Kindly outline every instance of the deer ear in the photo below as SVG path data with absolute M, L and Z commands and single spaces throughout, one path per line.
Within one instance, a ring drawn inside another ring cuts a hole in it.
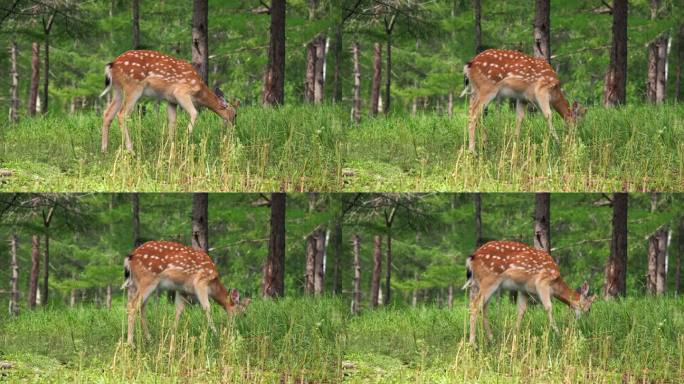
M 239 293 L 236 288 L 232 288 L 231 291 L 230 295 L 231 299 L 234 303 L 239 303 L 240 297 Z
M 586 282 L 585 280 L 580 289 L 580 294 L 583 296 L 587 296 L 587 295 L 589 291 L 589 286 L 587 280 Z

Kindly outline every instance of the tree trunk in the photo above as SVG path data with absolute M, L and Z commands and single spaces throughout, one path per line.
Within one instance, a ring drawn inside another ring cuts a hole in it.
M 394 22 L 394 16 L 391 22 L 391 26 L 388 31 L 386 35 L 387 39 L 386 52 L 386 64 L 385 87 L 385 102 L 383 106 L 383 111 L 386 116 L 390 113 L 391 101 L 391 91 L 392 57 L 392 30 Z
M 326 231 L 323 229 L 317 229 L 315 238 L 316 250 L 315 254 L 314 275 L 314 293 L 317 295 L 322 295 L 324 291 L 324 263 L 326 236 Z
M 351 312 L 355 315 L 359 313 L 360 309 L 360 300 L 361 296 L 360 285 L 360 276 L 361 272 L 360 263 L 360 238 L 357 234 L 352 237 L 353 253 L 353 268 L 354 272 L 353 276 L 353 288 L 352 297 Z
M 270 10 L 271 17 L 270 30 L 270 40 L 268 52 L 268 63 L 264 78 L 264 83 L 262 97 L 263 104 L 267 106 L 276 105 L 282 105 L 284 101 L 285 54 L 285 28 L 286 0 L 272 0 Z
M 668 36 L 663 35 L 658 38 L 656 44 L 657 48 L 656 52 L 657 56 L 656 79 L 656 92 L 655 99 L 656 103 L 663 103 L 665 100 L 667 92 L 666 91 L 667 82 L 666 75 L 667 56 Z
M 610 255 L 605 269 L 604 298 L 609 299 L 618 296 L 625 296 L 626 292 L 627 245 L 628 236 L 627 229 L 628 207 L 628 193 L 614 193 L 613 198 L 612 235 L 610 246 Z
M 342 242 L 343 238 L 342 215 L 338 215 L 335 220 L 333 228 L 333 249 L 334 253 L 333 274 L 333 295 L 337 295 L 341 293 L 341 289 L 342 285 L 341 276 Z
M 656 270 L 656 295 L 663 295 L 666 291 L 666 262 L 668 239 L 669 232 L 667 228 L 660 228 L 656 233 L 658 249 L 657 247 Z
M 139 193 L 131 193 L 132 217 L 133 241 L 133 247 L 135 248 L 141 245 L 140 230 L 139 202 Z
M 29 284 L 28 299 L 28 303 L 29 309 L 34 309 L 36 305 L 36 299 L 38 288 L 38 281 L 40 265 L 39 237 L 39 236 L 33 234 L 32 241 L 31 268 Z
M 342 95 L 342 91 L 340 83 L 340 70 L 342 57 L 343 37 L 342 28 L 342 24 L 336 26 L 335 30 L 333 50 L 334 59 L 333 80 L 332 102 L 335 103 L 341 101 Z
M 40 64 L 39 59 L 39 44 L 36 42 L 32 42 L 32 54 L 31 67 L 32 71 L 29 92 L 28 107 L 28 114 L 31 116 L 35 116 L 36 112 L 38 92 L 39 82 L 39 68 Z
M 208 252 L 209 248 L 208 239 L 208 193 L 193 193 L 192 220 L 192 247 L 196 249 Z
M 384 305 L 389 305 L 391 298 L 391 280 L 392 258 L 392 232 L 390 227 L 387 232 L 386 247 L 387 247 L 386 252 L 386 277 L 385 286 L 386 294 L 384 297 Z
M 657 75 L 657 48 L 656 41 L 653 41 L 648 44 L 647 48 L 648 52 L 648 63 L 647 67 L 648 69 L 647 78 L 646 97 L 649 102 L 654 103 L 656 102 Z
M 316 52 L 315 39 L 306 44 L 306 68 L 304 90 L 304 101 L 311 103 L 314 101 L 315 77 L 316 57 Z
M 679 220 L 677 231 L 678 246 L 676 260 L 674 278 L 674 286 L 675 292 L 678 296 L 681 292 L 681 269 L 682 253 L 684 253 L 684 215 Z
M 453 108 L 454 102 L 453 104 L 454 95 L 453 91 L 451 91 L 448 96 L 447 113 L 448 117 L 451 118 L 453 117 Z
M 14 40 L 11 44 L 11 53 L 10 57 L 11 63 L 11 68 L 10 72 L 11 82 L 10 86 L 11 90 L 10 115 L 10 121 L 14 123 L 18 122 L 18 110 L 19 106 L 18 91 L 18 84 L 17 61 L 17 44 Z
M 352 103 L 352 109 L 351 113 L 352 117 L 352 122 L 357 123 L 360 121 L 360 110 L 361 106 L 360 91 L 360 74 L 359 57 L 359 53 L 360 47 L 358 42 L 354 42 L 352 47 L 353 57 L 353 77 L 354 79 Z
M 536 7 L 534 25 L 534 56 L 537 57 L 543 58 L 548 62 L 550 62 L 551 55 L 550 44 L 550 0 L 536 0 Z
M 50 240 L 49 226 L 45 227 L 44 246 L 44 272 L 42 292 L 42 303 L 44 306 L 48 304 L 49 284 L 49 238 Z
M 324 86 L 325 82 L 324 75 L 326 43 L 326 38 L 322 35 L 315 38 L 315 70 L 314 93 L 314 103 L 319 104 L 323 103 L 324 95 Z
M 550 253 L 551 248 L 550 229 L 550 193 L 536 193 L 535 196 L 534 230 L 534 247 Z M 556 263 L 558 263 L 558 258 L 556 258 Z
M 373 69 L 374 69 L 372 86 L 371 95 L 371 114 L 375 117 L 378 113 L 378 106 L 380 93 L 381 77 L 381 69 L 382 65 L 381 56 L 381 43 L 374 43 L 374 62 Z
M 482 44 L 481 21 L 481 4 L 480 0 L 473 0 L 474 15 L 475 21 L 475 52 L 476 54 L 482 51 Z
M 132 0 L 132 27 L 133 49 L 140 49 L 140 38 L 139 15 L 139 0 Z
M 112 304 L 112 288 L 111 284 L 108 284 L 106 288 L 106 306 L 108 310 L 111 310 Z
M 284 293 L 285 246 L 285 225 L 286 203 L 286 193 L 271 193 L 271 210 L 270 225 L 269 250 L 268 257 L 263 269 L 262 294 L 264 298 L 282 297 Z
M 315 232 L 306 237 L 306 256 L 305 279 L 305 285 L 304 290 L 306 294 L 314 294 L 315 276 L 315 270 L 316 248 L 316 243 Z
M 453 290 L 453 284 L 450 284 L 448 288 L 447 305 L 449 310 L 451 310 L 453 307 L 453 297 L 454 299 Z
M 10 316 L 16 316 L 19 314 L 18 299 L 19 301 L 18 278 L 18 271 L 17 254 L 18 238 L 16 234 L 11 235 L 11 262 L 10 266 L 11 272 L 11 285 L 9 311 Z
M 70 299 L 69 303 L 70 307 L 74 307 L 76 303 L 77 290 L 76 289 L 72 289 L 70 293 Z
M 610 52 L 610 62 L 608 70 L 605 77 L 604 92 L 604 106 L 612 106 L 626 103 L 627 59 L 627 27 L 628 5 L 627 0 L 614 0 L 612 10 L 613 10 L 612 41 Z
M 481 208 L 481 193 L 474 193 L 473 196 L 474 205 L 475 213 L 475 248 L 479 247 L 483 243 L 482 232 Z
M 208 39 L 207 35 L 208 31 L 208 0 L 193 0 L 192 27 L 192 65 L 201 77 L 205 84 L 209 85 L 208 78 Z
M 374 254 L 373 258 L 374 264 L 371 283 L 371 291 L 370 295 L 371 299 L 371 307 L 376 308 L 380 302 L 378 301 L 379 297 L 380 282 L 381 272 L 382 257 L 381 246 L 381 237 L 377 235 L 374 238 Z

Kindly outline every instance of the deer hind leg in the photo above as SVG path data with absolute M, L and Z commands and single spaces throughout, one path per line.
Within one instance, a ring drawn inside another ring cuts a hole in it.
M 470 337 L 469 341 L 473 346 L 475 343 L 475 337 L 477 314 L 479 310 L 483 310 L 483 323 L 486 324 L 485 327 L 489 327 L 488 320 L 485 320 L 486 313 L 485 306 L 493 294 L 493 293 L 497 291 L 501 282 L 498 280 L 486 280 L 478 283 L 479 291 L 475 299 L 471 301 L 470 314 Z
M 102 135 L 101 148 L 101 152 L 103 153 L 107 152 L 108 145 L 109 131 L 110 126 L 114 118 L 119 111 L 122 105 L 122 99 L 123 99 L 121 91 L 117 88 L 113 88 L 113 97 L 103 116 Z
M 519 99 L 516 99 L 516 127 L 515 136 L 516 140 L 518 138 L 520 134 L 520 130 L 522 122 L 525 116 L 526 110 L 526 104 L 523 100 Z
M 190 121 L 187 128 L 189 134 L 192 134 L 193 127 L 195 123 L 196 119 L 198 115 L 198 112 L 193 103 L 191 97 L 187 94 L 183 94 L 177 93 L 179 94 L 174 94 L 178 103 L 182 108 L 186 110 L 190 117 Z
M 559 333 L 558 329 L 553 318 L 552 309 L 552 304 L 550 291 L 548 287 L 537 287 L 539 298 L 545 310 L 546 310 L 550 325 L 554 332 Z
M 123 106 L 119 112 L 118 117 L 120 127 L 122 131 L 123 137 L 127 150 L 131 153 L 133 153 L 133 148 L 128 129 L 126 124 L 126 120 L 130 114 L 134 107 L 137 102 L 142 95 L 143 91 L 143 87 L 130 87 L 124 91 L 124 97 Z
M 517 294 L 517 305 L 518 309 L 516 325 L 516 331 L 518 331 L 520 327 L 523 317 L 527 308 L 528 298 L 527 294 L 526 293 L 522 291 L 518 291 Z
M 559 143 L 559 139 L 556 133 L 552 123 L 552 113 L 550 105 L 549 95 L 547 91 L 540 91 L 537 95 L 537 103 L 543 115 L 547 122 L 548 127 L 551 134 L 556 143 Z
M 199 284 L 196 288 L 196 294 L 199 302 L 205 312 L 208 324 L 212 332 L 216 335 L 217 331 L 214 325 L 213 321 L 211 317 L 211 311 L 208 293 L 208 287 L 204 284 Z

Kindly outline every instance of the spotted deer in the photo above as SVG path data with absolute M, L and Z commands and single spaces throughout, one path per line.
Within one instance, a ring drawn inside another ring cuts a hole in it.
M 463 288 L 476 287 L 478 291 L 470 304 L 470 343 L 475 344 L 475 326 L 478 312 L 482 311 L 483 324 L 489 341 L 493 339 L 487 316 L 487 303 L 494 293 L 500 289 L 517 291 L 518 312 L 516 330 L 519 328 L 527 306 L 528 293 L 538 297 L 547 313 L 550 325 L 554 331 L 558 332 L 552 314 L 552 297 L 556 298 L 574 310 L 577 317 L 589 310 L 596 296 L 588 296 L 588 282 L 584 282 L 579 290 L 570 289 L 562 278 L 558 266 L 547 252 L 534 248 L 522 243 L 507 241 L 492 241 L 483 245 L 467 258 L 466 264 L 468 280 Z
M 109 128 L 116 114 L 127 150 L 133 152 L 132 144 L 126 124 L 126 119 L 141 96 L 168 100 L 167 110 L 169 133 L 172 138 L 175 130 L 177 106 L 180 105 L 191 117 L 187 128 L 190 134 L 198 114 L 196 106 L 205 106 L 218 115 L 227 123 L 234 124 L 239 101 L 234 106 L 227 102 L 222 91 L 218 87 L 212 92 L 204 83 L 190 63 L 155 51 L 145 50 L 132 50 L 122 54 L 105 66 L 105 89 L 100 96 L 101 98 L 113 89 L 113 97 L 103 116 L 101 152 L 107 152 Z
M 564 118 L 567 123 L 573 123 L 583 116 L 586 110 L 575 101 L 571 107 L 561 91 L 560 82 L 555 71 L 545 59 L 532 57 L 517 51 L 493 49 L 489 49 L 477 55 L 464 66 L 464 73 L 468 87 L 463 91 L 462 96 L 467 92 L 469 87 L 473 94 L 469 106 L 469 150 L 475 153 L 475 131 L 477 123 L 485 107 L 497 96 L 515 99 L 517 116 L 516 125 L 516 137 L 519 136 L 521 123 L 524 118 L 527 102 L 535 103 L 539 108 L 547 121 L 550 132 L 555 141 L 559 140 L 553 127 L 551 108 L 555 110 Z
M 194 295 L 197 299 L 205 312 L 208 324 L 211 330 L 216 334 L 216 329 L 211 317 L 209 298 L 213 298 L 230 315 L 241 313 L 251 301 L 247 298 L 241 302 L 238 291 L 233 288 L 230 292 L 222 285 L 215 265 L 207 253 L 178 243 L 167 241 L 149 241 L 134 249 L 124 260 L 125 281 L 122 288 L 128 288 L 128 344 L 133 344 L 134 325 L 136 313 L 140 309 L 141 325 L 146 338 L 150 338 L 145 316 L 145 304 L 152 293 L 157 289 L 176 291 L 175 299 L 176 309 L 174 327 L 176 327 L 185 305 L 184 295 Z

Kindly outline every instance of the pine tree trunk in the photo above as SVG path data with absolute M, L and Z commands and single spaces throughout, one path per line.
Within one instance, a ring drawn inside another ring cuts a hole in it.
M 49 286 L 49 242 L 50 238 L 49 227 L 45 227 L 44 246 L 44 272 L 42 292 L 42 304 L 46 306 L 48 302 Z
M 332 99 L 333 103 L 340 102 L 342 98 L 342 89 L 340 79 L 340 70 L 342 58 L 343 36 L 342 25 L 337 25 L 335 31 L 333 51 L 334 58 L 333 81 L 333 86 Z
M 106 306 L 108 310 L 111 310 L 112 304 L 112 288 L 111 284 L 108 284 L 106 288 Z
M 132 27 L 133 49 L 140 49 L 140 38 L 139 15 L 139 0 L 132 0 Z
M 481 193 L 474 193 L 473 198 L 475 214 L 475 248 L 479 247 L 483 243 L 482 232 L 481 208 Z
M 660 228 L 655 235 L 657 239 L 657 247 L 656 270 L 656 295 L 664 295 L 666 291 L 666 269 L 667 271 L 666 262 L 668 238 L 669 231 L 665 228 Z
M 49 79 L 49 34 L 45 34 L 44 49 L 44 70 L 43 89 L 43 93 L 41 109 L 42 113 L 45 114 L 48 112 L 48 101 Z
M 647 78 L 646 97 L 649 102 L 655 103 L 656 99 L 657 77 L 657 46 L 655 40 L 649 43 L 647 48 L 648 52 L 648 63 L 647 67 L 648 69 Z
M 269 249 L 268 258 L 263 269 L 262 294 L 264 298 L 282 297 L 284 293 L 285 253 L 285 225 L 286 203 L 286 193 L 271 193 L 271 200 L 270 232 L 269 243 Z
M 534 47 L 533 49 L 535 57 L 543 58 L 549 62 L 551 57 L 550 42 L 550 0 L 536 0 L 534 27 Z
M 385 102 L 383 106 L 383 111 L 385 115 L 390 114 L 391 100 L 391 88 L 392 66 L 392 33 L 391 28 L 387 34 L 386 57 L 386 64 L 385 87 Z
M 534 247 L 550 253 L 551 248 L 550 229 L 550 193 L 536 193 L 535 196 L 534 230 Z M 559 259 L 556 259 L 556 263 L 558 263 Z
M 208 19 L 208 0 L 193 0 L 192 27 L 192 65 L 201 77 L 205 84 L 209 85 L 208 78 Z
M 305 74 L 304 95 L 304 101 L 311 103 L 314 101 L 315 75 L 316 49 L 316 47 L 313 40 L 306 45 L 306 70 Z
M 31 116 L 35 116 L 36 112 L 37 104 L 39 81 L 39 69 L 40 65 L 39 58 L 39 45 L 37 42 L 33 42 L 32 45 L 31 75 L 31 79 L 29 91 L 28 108 L 28 114 Z
M 315 70 L 314 93 L 314 103 L 319 104 L 323 103 L 324 95 L 324 86 L 325 82 L 324 75 L 325 60 L 326 48 L 326 38 L 323 36 L 318 36 L 315 40 Z
M 659 240 L 656 234 L 657 232 L 649 236 L 648 241 L 648 261 L 646 289 L 647 293 L 652 295 L 656 293 L 657 282 L 658 278 L 657 273 L 658 258 L 659 246 L 658 242 Z
M 604 106 L 612 106 L 626 103 L 627 61 L 627 27 L 628 5 L 627 0 L 614 0 L 612 10 L 613 10 L 612 41 L 610 52 L 610 62 L 608 70 L 605 77 L 604 92 Z
M 676 294 L 679 295 L 681 292 L 681 269 L 682 253 L 684 253 L 684 216 L 679 218 L 677 230 L 677 253 L 675 262 L 674 283 L 674 289 Z
M 628 194 L 626 193 L 614 193 L 613 198 L 612 231 L 612 237 L 610 245 L 610 255 L 605 269 L 604 298 L 609 299 L 618 296 L 624 296 L 626 292 L 627 245 Z
M 352 297 L 351 312 L 355 315 L 359 313 L 360 309 L 360 300 L 361 296 L 360 285 L 361 270 L 360 265 L 360 238 L 357 234 L 352 237 L 353 257 L 353 288 Z
M 380 302 L 378 301 L 379 297 L 380 282 L 381 272 L 382 259 L 381 242 L 381 237 L 376 235 L 374 238 L 374 253 L 373 258 L 374 266 L 372 275 L 371 286 L 371 291 L 370 295 L 371 299 L 371 307 L 376 308 Z
M 31 270 L 30 275 L 28 297 L 28 303 L 29 309 L 35 309 L 37 299 L 38 283 L 40 263 L 39 236 L 33 234 L 32 239 Z
M 389 227 L 387 232 L 386 247 L 386 275 L 385 288 L 386 294 L 383 301 L 384 305 L 389 305 L 391 298 L 391 280 L 392 258 L 392 234 L 391 227 Z
M 10 53 L 11 66 L 10 75 L 11 79 L 10 90 L 11 88 L 10 117 L 10 121 L 14 123 L 18 122 L 18 110 L 19 106 L 18 91 L 18 84 L 17 61 L 17 53 L 18 55 L 17 43 L 13 41 L 11 44 L 11 55 Z
M 655 103 L 664 103 L 667 94 L 666 90 L 667 82 L 666 75 L 667 55 L 668 37 L 665 34 L 657 39 L 656 45 L 657 47 L 657 65 L 656 90 Z
M 209 250 L 208 237 L 208 193 L 193 193 L 192 220 L 192 246 L 193 248 L 207 252 Z
M 132 217 L 133 241 L 133 247 L 135 248 L 141 245 L 140 232 L 140 227 L 139 204 L 139 193 L 131 193 Z
M 371 114 L 375 117 L 378 113 L 378 106 L 380 94 L 381 76 L 381 69 L 382 65 L 381 56 L 381 43 L 374 43 L 374 61 L 373 69 L 374 69 L 372 86 L 371 95 Z
M 475 52 L 476 54 L 482 51 L 482 44 L 481 21 L 481 4 L 480 0 L 473 0 L 474 15 L 475 21 Z
M 360 89 L 360 76 L 359 55 L 360 47 L 358 42 L 354 42 L 352 47 L 353 57 L 353 75 L 354 79 L 352 103 L 352 109 L 351 113 L 352 117 L 352 122 L 357 123 L 360 121 L 360 110 L 361 106 Z
M 314 293 L 317 295 L 322 295 L 324 292 L 324 264 L 326 236 L 326 231 L 323 229 L 317 229 L 315 237 L 316 250 L 315 254 L 314 275 Z
M 343 232 L 342 221 L 343 219 L 340 214 L 338 217 L 336 217 L 333 229 L 333 249 L 334 253 L 333 274 L 333 294 L 336 295 L 340 294 L 342 285 L 341 274 L 342 245 L 343 237 Z
M 262 101 L 265 106 L 280 105 L 284 103 L 285 54 L 285 24 L 286 4 L 286 0 L 272 0 L 270 10 L 271 17 L 270 30 L 270 40 L 268 52 L 268 63 L 264 78 L 264 83 L 262 95 Z
M 18 280 L 18 269 L 17 256 L 18 238 L 16 234 L 11 235 L 11 262 L 10 266 L 11 272 L 11 285 L 9 311 L 10 316 L 17 316 L 19 313 L 19 308 L 18 303 L 19 299 Z
M 316 247 L 316 241 L 315 236 L 313 233 L 306 237 L 306 254 L 305 277 L 305 285 L 304 290 L 306 294 L 314 294 L 315 276 L 315 269 Z

